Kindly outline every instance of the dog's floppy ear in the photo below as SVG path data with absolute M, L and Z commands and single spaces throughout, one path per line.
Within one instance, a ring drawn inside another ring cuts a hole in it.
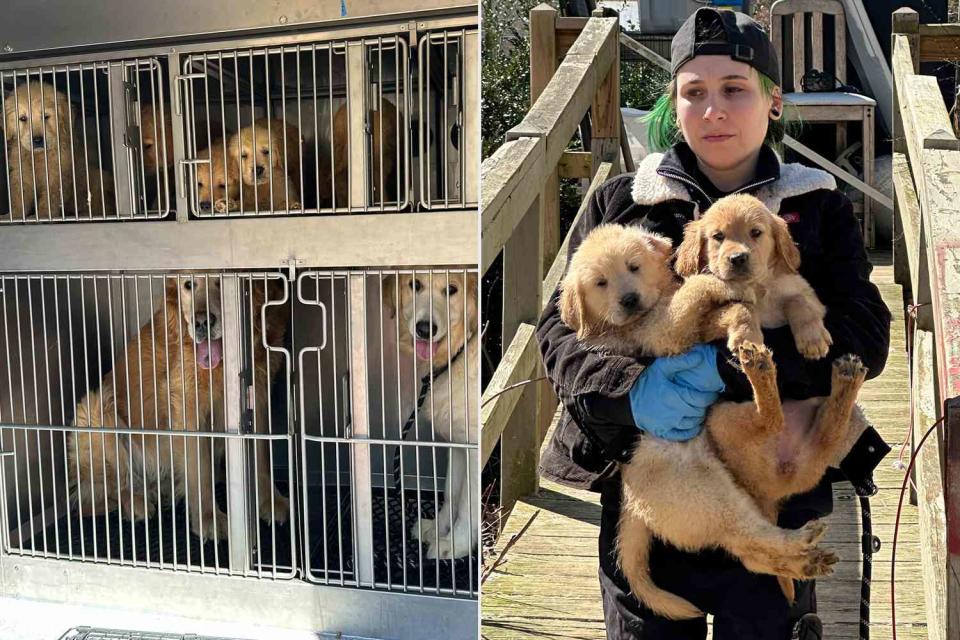
M 701 232 L 701 225 L 699 221 L 690 221 L 684 228 L 684 237 L 676 253 L 676 260 L 674 268 L 677 274 L 683 277 L 688 277 L 699 273 L 701 269 L 701 258 L 703 250 L 703 240 Z
M 568 273 L 561 285 L 561 294 L 558 303 L 562 322 L 576 332 L 579 339 L 588 339 L 597 333 L 597 328 L 584 302 L 583 287 L 576 275 Z
M 650 233 L 647 236 L 647 243 L 654 252 L 662 256 L 664 261 L 668 261 L 673 254 L 674 250 L 672 242 L 669 239 L 658 234 Z
M 381 282 L 382 290 L 382 297 L 384 305 L 390 312 L 389 319 L 395 319 L 397 312 L 397 302 L 396 297 L 398 276 L 395 274 L 389 274 L 384 276 Z
M 771 215 L 772 221 L 772 230 L 775 243 L 773 260 L 775 265 L 790 273 L 796 273 L 800 266 L 801 258 L 800 253 L 793 241 L 787 223 L 783 219 L 776 215 Z

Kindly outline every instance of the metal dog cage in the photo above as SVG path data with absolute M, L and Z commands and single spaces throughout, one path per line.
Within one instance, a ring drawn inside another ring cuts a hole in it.
M 463 106 L 478 100 L 478 30 L 465 28 L 432 29 L 412 40 L 405 24 L 372 37 L 344 37 L 322 32 L 299 38 L 243 39 L 240 47 L 183 47 L 182 53 L 126 60 L 86 58 L 74 65 L 14 66 L 0 74 L 5 120 L 4 186 L 0 190 L 0 224 L 144 219 L 229 217 L 427 210 L 476 206 L 478 171 L 475 161 L 480 117 Z M 52 110 L 40 97 L 65 108 Z
M 286 626 L 349 636 L 420 638 L 427 619 L 440 637 L 469 638 L 477 634 L 478 551 L 473 545 L 457 559 L 432 559 L 430 541 L 460 537 L 447 503 L 447 478 L 476 472 L 478 391 L 446 389 L 455 411 L 433 424 L 421 416 L 424 379 L 443 379 L 441 362 L 418 359 L 411 327 L 389 313 L 402 299 L 387 283 L 409 278 L 442 284 L 425 303 L 450 295 L 451 283 L 475 281 L 478 255 L 479 59 L 476 5 L 393 3 L 390 16 L 349 20 L 307 2 L 302 23 L 272 21 L 243 26 L 230 15 L 228 32 L 212 29 L 217 7 L 205 7 L 194 32 L 171 22 L 144 42 L 121 28 L 115 41 L 103 40 L 87 17 L 75 16 L 82 40 L 51 32 L 36 54 L 0 29 L 0 69 L 4 100 L 18 97 L 33 79 L 66 95 L 75 130 L 87 126 L 84 155 L 99 153 L 104 207 L 94 215 L 61 202 L 48 218 L 38 209 L 13 217 L 7 180 L 0 180 L 0 564 L 0 595 L 136 609 L 158 608 L 180 615 L 255 623 L 282 619 Z M 215 136 L 228 141 L 261 118 L 293 124 L 297 154 L 282 153 L 281 175 L 297 164 L 296 201 L 285 183 L 283 207 L 246 200 L 202 207 L 198 182 L 213 173 Z M 169 342 L 182 370 L 142 355 L 143 347 L 171 334 L 170 316 L 182 323 L 177 341 Z M 184 316 L 186 282 L 209 295 L 208 305 Z M 431 332 L 470 324 L 469 316 L 444 302 L 445 317 Z M 344 149 L 332 149 L 340 112 L 347 123 Z M 151 394 L 149 382 L 169 377 L 182 383 Z M 467 518 L 477 525 L 479 496 L 470 496 Z M 135 0 L 115 10 L 150 12 L 147 3 Z M 269 335 L 269 316 L 283 317 L 282 331 Z M 208 336 L 179 340 L 198 328 L 198 314 Z M 455 438 L 454 417 L 474 430 Z M 266 391 L 257 375 L 265 367 L 271 373 Z M 447 366 L 475 357 L 453 353 Z M 288 519 L 272 517 L 288 501 Z

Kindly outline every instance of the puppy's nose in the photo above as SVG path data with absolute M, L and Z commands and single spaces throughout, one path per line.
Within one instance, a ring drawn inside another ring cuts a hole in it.
M 206 318 L 196 318 L 194 325 L 195 335 L 196 341 L 201 342 L 206 341 L 208 334 L 208 326 Z
M 210 200 L 200 201 L 199 206 L 202 211 L 209 212 L 211 209 L 211 204 Z
M 434 323 L 426 321 L 420 321 L 416 323 L 416 335 L 418 338 L 427 340 L 431 338 L 431 336 L 437 332 L 437 327 Z
M 749 258 L 749 254 L 745 252 L 741 252 L 731 255 L 729 259 L 730 264 L 734 267 L 741 268 L 747 265 Z
M 635 292 L 631 292 L 631 293 L 623 295 L 620 299 L 620 304 L 625 310 L 629 311 L 633 311 L 637 309 L 639 302 L 639 297 Z
M 43 147 L 44 145 L 44 139 L 42 135 L 38 136 L 34 136 L 32 139 L 34 147 Z
M 260 176 L 261 178 L 264 173 L 265 169 L 262 165 L 258 165 L 256 168 L 256 175 L 259 179 Z

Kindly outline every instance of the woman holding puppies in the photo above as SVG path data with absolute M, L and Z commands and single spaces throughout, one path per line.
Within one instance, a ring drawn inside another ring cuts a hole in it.
M 672 46 L 672 79 L 651 117 L 651 142 L 668 151 L 645 157 L 634 176 L 617 176 L 597 190 L 572 236 L 569 251 L 571 256 L 591 229 L 606 222 L 641 226 L 680 243 L 685 226 L 719 198 L 732 193 L 752 193 L 786 221 L 801 255 L 801 273 L 827 308 L 825 324 L 834 342 L 827 357 L 807 360 L 798 352 L 789 327 L 764 330 L 764 340 L 774 353 L 782 398 L 800 399 L 829 394 L 832 362 L 838 354 L 857 354 L 874 377 L 883 369 L 888 349 L 890 315 L 869 276 L 871 269 L 851 204 L 828 173 L 794 164 L 782 164 L 768 144 L 778 142 L 783 134 L 779 65 L 774 49 L 760 27 L 745 14 L 702 8 L 679 29 Z M 616 564 L 615 540 L 622 492 L 616 463 L 626 461 L 637 438 L 690 439 L 699 433 L 708 407 L 720 398 L 743 401 L 752 397 L 750 386 L 724 347 L 701 345 L 678 357 L 641 360 L 587 351 L 560 318 L 556 295 L 540 320 L 537 333 L 546 370 L 566 410 L 541 463 L 541 473 L 555 480 L 601 492 L 600 579 L 608 639 L 701 640 L 706 637 L 706 619 L 670 620 L 655 615 L 634 598 Z M 651 552 L 651 574 L 655 583 L 714 615 L 714 640 L 776 640 L 821 638 L 812 582 L 798 584 L 795 605 L 786 602 L 775 577 L 751 573 L 723 552 L 685 553 L 659 541 Z M 781 510 L 780 525 L 793 528 L 832 511 L 832 488 L 826 479 L 816 490 L 790 500 Z M 854 484 L 865 482 L 877 461 L 868 451 L 875 432 L 866 432 L 841 466 Z

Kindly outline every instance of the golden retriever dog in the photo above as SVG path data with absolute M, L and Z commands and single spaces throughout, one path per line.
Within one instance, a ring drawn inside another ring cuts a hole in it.
M 11 220 L 24 220 L 32 216 L 41 219 L 100 216 L 111 213 L 116 209 L 111 175 L 88 165 L 87 156 L 95 154 L 81 141 L 74 123 L 74 115 L 67 97 L 51 85 L 36 80 L 15 87 L 4 96 L 4 126 L 10 188 Z
M 277 212 L 302 209 L 300 194 L 300 175 L 301 139 L 298 129 L 289 123 L 285 126 L 283 120 L 261 118 L 230 137 L 228 148 L 241 178 L 241 201 L 244 211 Z
M 144 171 L 148 177 L 156 175 L 161 167 L 172 169 L 174 162 L 174 145 L 172 124 L 170 110 L 168 106 L 163 107 L 163 119 L 159 121 L 154 105 L 148 104 L 142 107 L 140 113 L 140 132 Z
M 368 121 L 370 125 L 372 153 L 370 160 L 369 174 L 373 197 L 372 204 L 380 204 L 396 196 L 395 174 L 398 142 L 397 127 L 398 110 L 389 100 L 382 100 L 380 109 L 368 110 Z M 320 194 L 322 202 L 334 202 L 337 207 L 362 205 L 350 197 L 349 174 L 352 167 L 349 158 L 349 111 L 346 102 L 334 114 L 331 146 L 334 166 L 332 172 L 328 166 L 330 161 L 328 154 L 322 153 L 318 161 L 320 165 Z M 337 191 L 334 195 L 330 182 L 331 174 Z M 354 157 L 360 155 L 355 152 Z
M 790 325 L 799 352 L 809 359 L 818 359 L 827 355 L 832 340 L 823 323 L 826 310 L 807 281 L 799 275 L 800 254 L 793 242 L 786 222 L 772 213 L 755 197 L 743 193 L 719 199 L 699 220 L 686 224 L 684 238 L 677 252 L 675 269 L 680 276 L 689 277 L 706 269 L 719 279 L 734 286 L 752 288 L 757 294 L 761 326 L 769 328 Z
M 857 359 L 848 355 L 835 363 L 832 396 L 802 403 L 806 420 L 796 428 L 784 428 L 784 412 L 777 394 L 775 370 L 769 351 L 745 339 L 737 347 L 741 363 L 754 388 L 754 402 L 717 404 L 708 411 L 704 433 L 686 442 L 672 442 L 652 437 L 641 438 L 629 462 L 621 467 L 624 497 L 617 539 L 621 566 L 635 596 L 661 615 L 675 619 L 696 617 L 703 614 L 687 600 L 658 588 L 649 576 L 649 548 L 652 534 L 688 552 L 720 546 L 739 559 L 749 570 L 778 576 L 788 598 L 793 596 L 791 579 L 807 579 L 829 574 L 837 556 L 816 547 L 826 528 L 816 520 L 795 531 L 776 527 L 777 506 L 784 497 L 810 489 L 822 476 L 828 464 L 836 464 L 867 425 L 853 402 L 866 374 Z M 671 292 L 668 242 L 640 228 L 597 227 L 576 251 L 562 285 L 560 304 L 561 317 L 589 347 L 626 355 L 670 355 L 657 349 L 664 344 L 671 349 L 682 347 L 674 336 L 692 334 L 681 327 L 678 334 L 665 317 L 697 326 L 717 322 L 734 307 L 754 308 L 748 297 L 717 307 L 719 298 L 683 295 L 683 289 L 714 276 L 693 275 L 675 292 Z M 723 324 L 705 329 L 704 340 L 721 331 Z M 756 326 L 747 321 L 739 335 L 750 335 Z M 735 285 L 729 289 L 732 301 L 741 295 Z M 605 333 L 619 333 L 617 340 L 603 339 Z M 690 302 L 684 313 L 677 299 Z M 670 315 L 656 310 L 658 306 L 672 309 Z
M 197 208 L 201 214 L 208 214 L 212 212 L 221 213 L 240 211 L 240 198 L 241 184 L 238 166 L 231 154 L 226 152 L 226 148 L 222 140 L 214 143 L 213 147 L 198 152 L 198 159 L 211 161 L 199 164 L 196 169 Z
M 167 281 L 163 305 L 125 349 L 126 357 L 115 363 L 114 371 L 106 376 L 99 392 L 88 394 L 76 407 L 74 425 L 80 427 L 106 427 L 128 425 L 148 433 L 159 430 L 182 431 L 224 431 L 225 402 L 223 395 L 223 319 L 220 281 L 214 276 L 183 276 Z M 227 538 L 227 518 L 214 502 L 214 460 L 223 454 L 223 438 L 164 438 L 135 435 L 127 437 L 78 432 L 69 436 L 70 465 L 75 466 L 72 493 L 87 513 L 102 514 L 120 505 L 124 517 L 136 519 L 152 516 L 156 509 L 157 492 L 171 494 L 174 501 L 187 496 L 190 529 L 203 540 Z M 279 368 L 280 357 L 268 358 L 261 336 L 273 347 L 282 343 L 287 321 L 287 305 L 270 303 L 278 300 L 276 280 L 266 286 L 259 280 L 252 284 L 254 364 L 254 392 L 259 400 L 254 417 L 254 431 L 264 433 L 268 428 L 267 401 L 271 382 Z M 286 522 L 289 511 L 288 500 L 274 488 L 267 441 L 257 441 L 255 460 L 259 518 L 265 521 Z M 267 322 L 264 328 L 259 310 L 267 303 Z M 115 407 L 120 420 L 106 407 Z M 121 482 L 114 480 L 119 470 Z
M 426 272 L 385 278 L 383 298 L 405 330 L 401 330 L 400 348 L 415 355 L 421 375 L 433 375 L 432 385 L 418 413 L 420 430 L 427 424 L 438 439 L 452 443 L 476 442 L 479 433 L 476 400 L 479 396 L 478 364 L 479 350 L 477 298 L 477 275 L 473 273 L 433 273 Z M 477 463 L 469 449 L 450 447 L 444 493 L 444 502 L 435 520 L 422 518 L 412 529 L 411 536 L 428 545 L 427 558 L 451 559 L 467 556 L 476 547 L 479 518 L 479 476 Z

